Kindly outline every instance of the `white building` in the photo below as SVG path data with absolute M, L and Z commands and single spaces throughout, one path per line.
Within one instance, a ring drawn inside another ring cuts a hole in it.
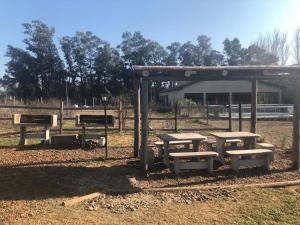
M 251 81 L 244 80 L 246 81 L 210 81 L 188 82 L 181 82 L 175 87 L 164 90 L 159 93 L 160 103 L 164 105 L 173 105 L 177 101 L 183 100 L 185 98 L 191 99 L 200 104 L 219 105 L 228 104 L 229 97 L 233 98 L 232 99 L 232 103 L 235 104 L 241 103 L 246 104 L 250 103 L 251 95 Z M 281 88 L 266 82 L 258 82 L 258 104 L 281 104 L 282 98 L 282 93 Z

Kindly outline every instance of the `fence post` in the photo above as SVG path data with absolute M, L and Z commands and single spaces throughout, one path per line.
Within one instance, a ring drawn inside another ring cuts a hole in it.
M 178 102 L 176 102 L 175 105 L 175 110 L 174 108 L 175 112 L 174 122 L 175 124 L 175 132 L 178 132 L 177 120 L 178 108 Z
M 231 132 L 233 131 L 232 126 L 232 95 L 233 94 L 229 93 L 229 97 L 228 112 L 229 126 L 229 131 Z
M 119 104 L 118 115 L 119 119 L 118 117 L 119 121 L 119 132 L 122 132 L 123 128 L 123 120 L 122 122 L 123 118 L 122 103 L 122 96 L 120 96 L 119 99 Z
M 206 125 L 210 124 L 209 123 L 209 107 L 207 103 L 206 105 Z
M 60 126 L 59 133 L 62 134 L 63 126 L 63 101 L 61 101 L 60 106 L 60 125 L 59 123 Z
M 241 104 L 240 102 L 238 107 L 240 108 L 238 108 L 239 112 L 239 131 L 242 131 L 242 109 Z

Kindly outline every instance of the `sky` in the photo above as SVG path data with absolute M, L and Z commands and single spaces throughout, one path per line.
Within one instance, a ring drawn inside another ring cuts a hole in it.
M 300 24 L 300 0 L 183 0 L 61 0 L 0 0 L 0 78 L 5 72 L 5 63 L 9 60 L 5 55 L 8 44 L 18 47 L 24 48 L 22 41 L 25 37 L 23 33 L 22 23 L 29 22 L 33 20 L 39 20 L 56 29 L 55 42 L 65 35 L 74 35 L 76 31 L 91 31 L 104 40 L 108 41 L 114 46 L 120 43 L 122 33 L 126 31 L 141 31 L 144 36 L 158 42 L 164 46 L 176 41 L 183 43 L 187 41 L 195 42 L 198 35 L 204 34 L 211 37 L 213 48 L 222 51 L 223 47 L 222 43 L 224 39 L 238 37 L 243 46 L 247 46 L 256 39 L 260 33 L 272 32 L 275 28 L 288 33 L 291 41 L 293 32 Z

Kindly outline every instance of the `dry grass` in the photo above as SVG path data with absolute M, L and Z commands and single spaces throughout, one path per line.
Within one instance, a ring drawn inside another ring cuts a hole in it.
M 16 148 L 17 138 L 0 139 L 0 145 L 13 145 L 9 148 L 0 149 L 0 223 L 7 224 L 299 224 L 300 213 L 300 195 L 297 188 L 292 190 L 280 189 L 257 189 L 230 191 L 228 195 L 219 193 L 203 192 L 199 194 L 183 192 L 164 196 L 153 194 L 140 194 L 115 196 L 108 195 L 103 199 L 99 199 L 96 203 L 86 202 L 77 206 L 64 208 L 60 205 L 63 200 L 97 191 L 104 192 L 119 189 L 129 189 L 133 186 L 129 181 L 128 176 L 136 178 L 138 188 L 155 187 L 168 187 L 184 185 L 201 185 L 266 182 L 300 178 L 300 172 L 288 170 L 290 153 L 292 127 L 290 121 L 258 121 L 258 133 L 262 134 L 265 140 L 277 145 L 275 160 L 270 173 L 265 173 L 258 169 L 240 171 L 238 175 L 233 174 L 226 166 L 217 171 L 212 175 L 208 175 L 204 172 L 194 172 L 177 176 L 157 162 L 148 177 L 144 176 L 140 169 L 138 160 L 131 158 L 132 152 L 133 137 L 132 133 L 125 133 L 112 132 L 109 136 L 109 160 L 104 160 L 104 150 L 84 151 L 79 149 L 69 150 L 61 150 L 38 146 L 30 146 L 23 148 Z M 227 121 L 211 121 L 209 127 L 228 126 Z M 183 126 L 205 126 L 193 121 L 188 121 Z M 151 133 L 150 138 L 151 144 L 156 139 L 155 134 Z M 244 129 L 249 130 L 249 122 L 244 122 Z M 67 121 L 65 127 L 73 126 L 72 121 Z M 31 143 L 38 143 L 37 139 Z M 236 121 L 233 126 L 236 130 Z M 7 129 L 12 129 L 8 124 Z

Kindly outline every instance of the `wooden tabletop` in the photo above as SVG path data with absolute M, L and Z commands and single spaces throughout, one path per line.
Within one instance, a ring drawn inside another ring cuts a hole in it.
M 200 134 L 196 133 L 174 133 L 170 134 L 158 134 L 157 136 L 161 139 L 165 141 L 169 141 L 184 140 L 205 140 L 206 138 L 206 137 Z
M 211 135 L 216 137 L 219 138 L 225 139 L 238 138 L 251 138 L 260 137 L 260 135 L 258 134 L 253 133 L 249 132 L 213 132 L 209 134 L 211 134 Z

